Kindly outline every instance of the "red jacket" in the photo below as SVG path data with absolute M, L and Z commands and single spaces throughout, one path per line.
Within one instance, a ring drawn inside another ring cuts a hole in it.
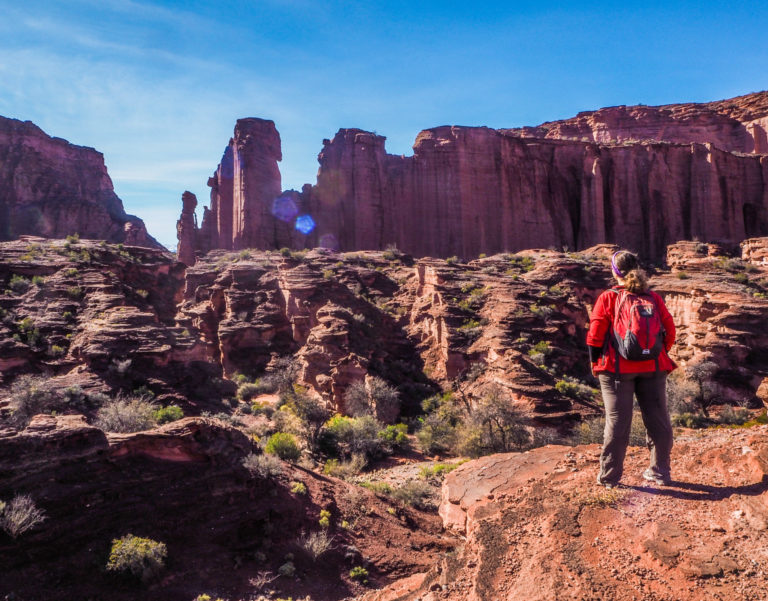
M 587 336 L 587 344 L 593 352 L 596 348 L 603 348 L 607 334 L 612 327 L 617 299 L 619 295 L 607 289 L 598 297 L 592 312 L 589 330 Z M 669 357 L 668 352 L 675 341 L 676 332 L 673 319 L 661 297 L 653 291 L 648 291 L 659 310 L 662 323 L 665 332 L 664 343 L 664 349 L 658 359 L 660 371 L 670 372 L 677 367 L 673 360 Z M 632 361 L 619 357 L 619 373 L 635 373 L 656 371 L 656 360 L 638 361 Z M 616 350 L 612 344 L 608 344 L 605 352 L 597 361 L 592 363 L 593 372 L 616 372 Z M 616 289 L 623 289 L 619 285 Z

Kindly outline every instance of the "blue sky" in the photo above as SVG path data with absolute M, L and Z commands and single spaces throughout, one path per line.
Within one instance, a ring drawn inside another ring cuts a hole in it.
M 110 175 L 128 211 L 144 219 L 150 232 L 168 247 L 175 247 L 175 226 L 183 190 L 195 191 L 201 204 L 208 204 L 207 178 L 213 173 L 238 118 L 251 116 L 274 119 L 283 141 L 283 188 L 314 182 L 321 143 L 342 127 L 360 127 L 387 136 L 388 152 L 407 155 L 419 130 L 445 124 L 512 127 L 569 117 L 580 111 L 620 104 L 654 104 L 716 100 L 768 88 L 768 47 L 765 43 L 768 4 L 707 2 L 482 2 L 364 2 L 293 0 L 152 2 L 145 0 L 70 0 L 66 2 L 0 0 L 0 115 L 33 121 L 48 133 L 103 151 Z

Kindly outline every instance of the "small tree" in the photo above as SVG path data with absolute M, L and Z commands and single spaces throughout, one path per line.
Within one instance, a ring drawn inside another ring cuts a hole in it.
M 459 446 L 464 455 L 478 456 L 490 453 L 520 450 L 530 442 L 530 435 L 524 425 L 522 415 L 511 405 L 511 399 L 499 386 L 488 389 L 470 415 L 468 421 L 461 430 Z
M 393 423 L 399 413 L 400 407 L 400 401 L 399 394 L 396 389 L 388 384 L 381 378 L 375 376 L 369 378 L 365 381 L 358 381 L 351 384 L 345 395 L 346 412 L 355 417 L 359 417 L 372 414 L 378 420 L 384 423 Z
M 324 425 L 331 416 L 331 412 L 320 399 L 315 398 L 302 391 L 298 391 L 290 395 L 288 402 L 301 423 L 301 429 L 300 434 L 303 439 L 312 453 L 316 452 L 320 433 Z
M 686 376 L 692 381 L 696 388 L 696 393 L 693 400 L 698 406 L 705 417 L 709 417 L 708 407 L 712 405 L 717 397 L 717 385 L 711 380 L 718 369 L 718 365 L 710 361 L 701 361 L 688 365 L 685 370 Z

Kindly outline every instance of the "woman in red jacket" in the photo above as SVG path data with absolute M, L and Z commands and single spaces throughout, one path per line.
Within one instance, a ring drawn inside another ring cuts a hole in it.
M 593 308 L 587 340 L 593 373 L 599 378 L 606 418 L 598 482 L 611 489 L 618 484 L 622 476 L 624 459 L 629 441 L 633 409 L 633 396 L 636 395 L 647 433 L 647 441 L 650 451 L 650 467 L 642 474 L 645 479 L 664 486 L 670 483 L 670 457 L 673 440 L 673 434 L 666 403 L 666 380 L 668 373 L 677 367 L 667 353 L 675 341 L 675 326 L 662 298 L 648 287 L 647 274 L 640 268 L 637 256 L 627 251 L 619 251 L 612 256 L 612 270 L 618 286 L 602 293 Z

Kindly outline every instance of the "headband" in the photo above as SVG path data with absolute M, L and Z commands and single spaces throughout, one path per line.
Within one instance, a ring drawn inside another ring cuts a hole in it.
M 612 269 L 613 271 L 618 277 L 623 278 L 624 276 L 620 270 L 618 268 L 615 261 L 616 256 L 622 252 L 623 251 L 617 251 L 612 255 L 611 262 Z

